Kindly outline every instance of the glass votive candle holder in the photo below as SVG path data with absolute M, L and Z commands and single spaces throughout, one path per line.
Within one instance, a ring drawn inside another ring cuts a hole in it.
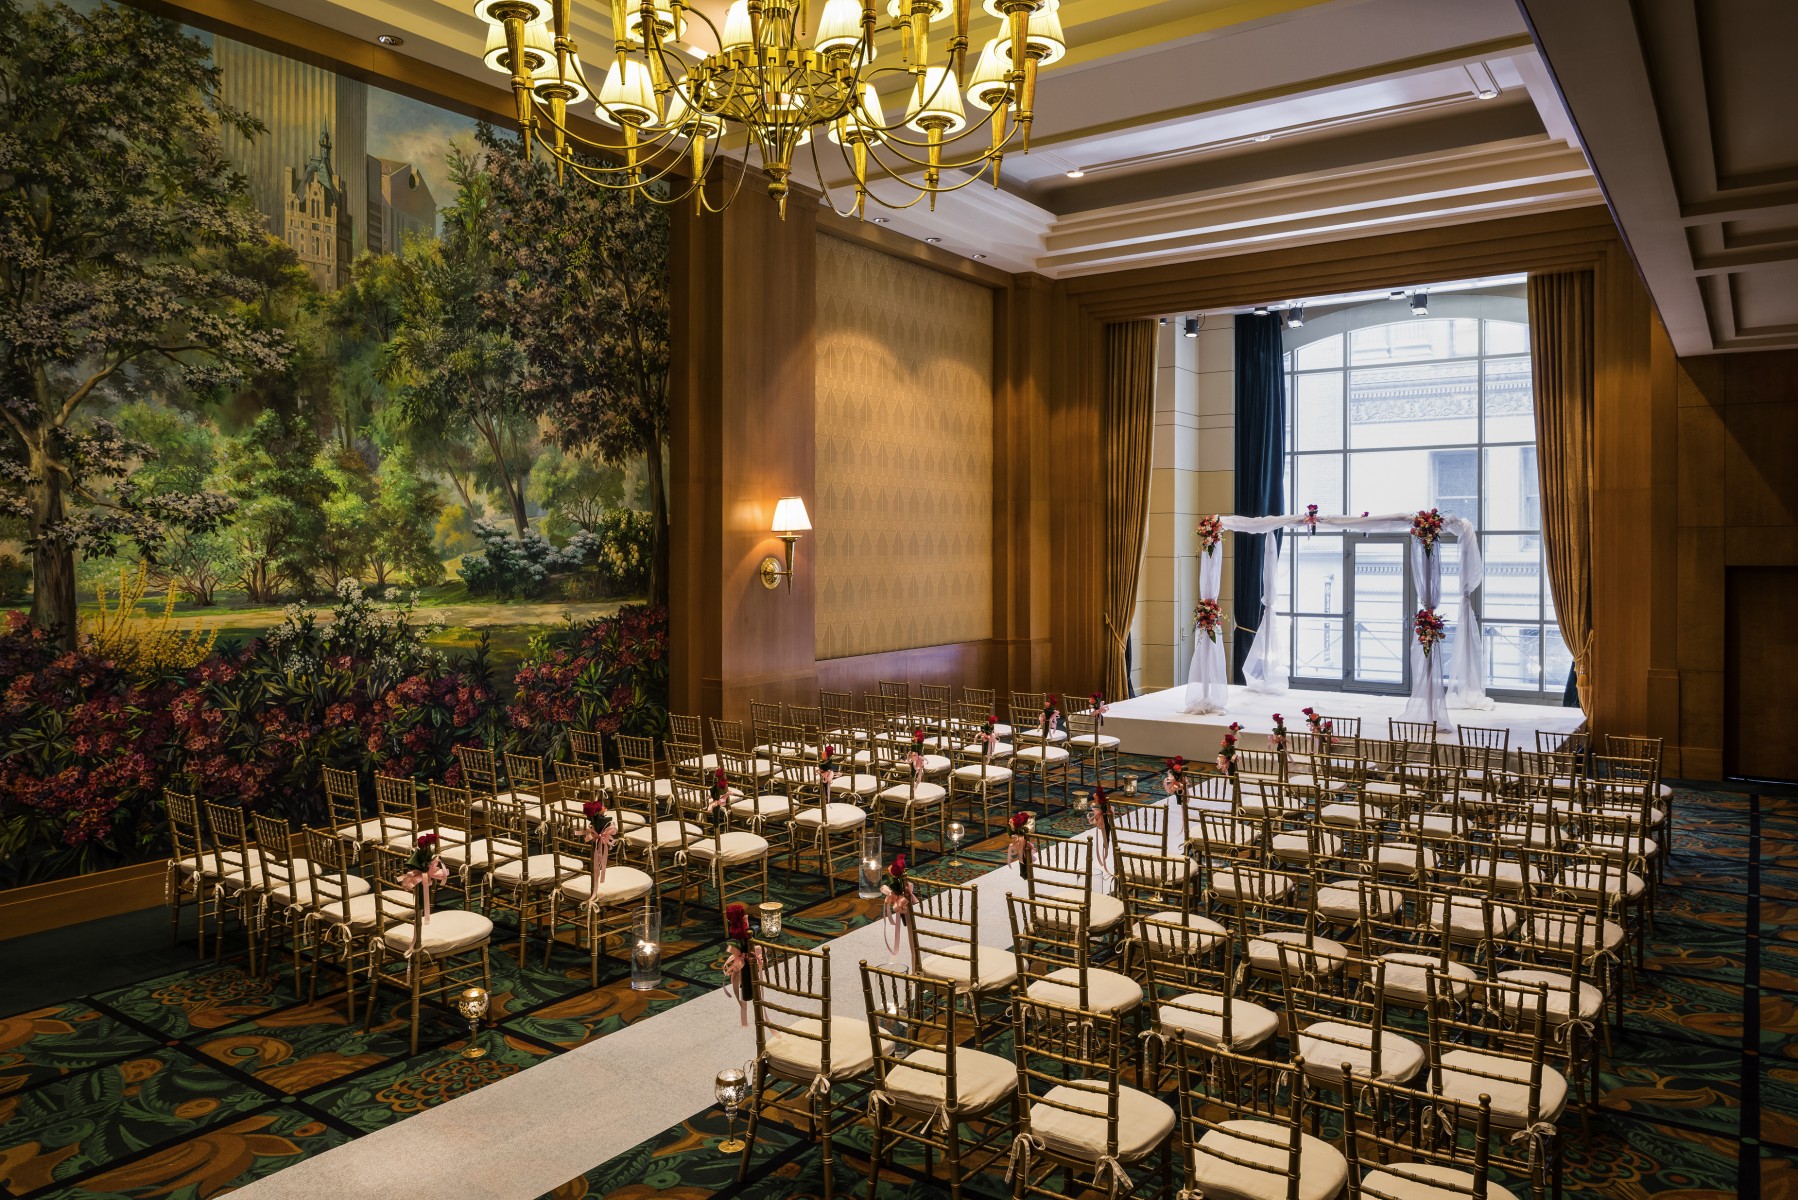
M 634 915 L 631 938 L 631 989 L 640 991 L 651 990 L 661 986 L 662 976 L 661 913 L 652 907 L 645 907 Z
M 776 901 L 767 901 L 756 905 L 761 924 L 761 934 L 764 939 L 772 940 L 780 937 L 783 929 L 783 915 L 784 903 Z

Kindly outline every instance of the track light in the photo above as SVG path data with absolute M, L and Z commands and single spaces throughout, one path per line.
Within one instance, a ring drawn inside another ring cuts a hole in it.
M 1165 328 L 1168 324 L 1168 319 L 1165 315 L 1158 318 L 1158 325 Z
M 1200 332 L 1201 318 L 1196 315 L 1185 318 L 1183 334 L 1186 338 L 1196 338 Z
M 1252 311 L 1254 316 L 1265 316 L 1269 315 L 1270 309 L 1265 305 L 1256 305 Z
M 1304 306 L 1295 304 L 1286 311 L 1286 328 L 1291 329 L 1301 328 L 1304 323 Z
M 1412 294 L 1410 304 L 1413 315 L 1417 317 L 1427 316 L 1428 312 L 1427 294 L 1422 291 L 1417 291 Z

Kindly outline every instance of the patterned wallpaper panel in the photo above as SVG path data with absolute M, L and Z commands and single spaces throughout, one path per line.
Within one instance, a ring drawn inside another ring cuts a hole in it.
M 826 659 L 985 639 L 992 633 L 992 299 L 990 289 L 820 234 L 818 256 L 815 550 L 817 578 L 816 657 Z

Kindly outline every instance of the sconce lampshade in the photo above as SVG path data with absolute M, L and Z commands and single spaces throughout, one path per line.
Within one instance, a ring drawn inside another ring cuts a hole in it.
M 810 531 L 812 527 L 803 499 L 796 496 L 788 496 L 780 499 L 777 504 L 772 523 L 772 532 L 779 533 Z

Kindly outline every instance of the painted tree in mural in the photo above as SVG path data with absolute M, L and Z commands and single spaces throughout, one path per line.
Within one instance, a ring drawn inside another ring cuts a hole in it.
M 154 558 L 172 527 L 204 532 L 229 515 L 229 500 L 207 491 L 146 492 L 129 475 L 146 452 L 94 411 L 131 393 L 151 362 L 176 374 L 189 394 L 208 394 L 252 372 L 278 369 L 286 353 L 282 338 L 257 320 L 254 283 L 236 272 L 228 249 L 266 236 L 242 180 L 226 158 L 215 130 L 223 123 L 249 136 L 260 129 L 250 116 L 221 104 L 208 48 L 167 22 L 128 8 L 101 7 L 82 15 L 61 4 L 23 6 L 16 0 L 0 0 L 0 387 L 7 438 L 0 455 L 0 515 L 17 523 L 33 556 L 33 620 L 73 648 L 77 636 L 74 556 L 109 552 L 123 541 Z
M 524 394 L 525 356 L 506 325 L 501 307 L 506 285 L 492 241 L 490 180 L 473 158 L 458 151 L 450 155 L 450 175 L 458 190 L 456 203 L 444 211 L 441 239 L 408 243 L 403 261 L 398 328 L 389 346 L 387 380 L 396 387 L 402 418 L 409 427 L 422 430 L 472 428 L 488 452 L 484 482 L 502 497 L 520 539 L 528 530 L 525 496 L 530 442 L 534 434 L 537 397 Z
M 510 272 L 504 296 L 508 323 L 530 364 L 523 381 L 524 394 L 537 398 L 566 450 L 591 449 L 616 466 L 643 456 L 652 518 L 651 604 L 667 604 L 669 538 L 664 456 L 669 420 L 668 218 L 665 208 L 577 180 L 562 181 L 543 159 L 525 160 L 514 146 L 483 125 L 476 136 L 487 146 L 492 185 L 493 237 Z

